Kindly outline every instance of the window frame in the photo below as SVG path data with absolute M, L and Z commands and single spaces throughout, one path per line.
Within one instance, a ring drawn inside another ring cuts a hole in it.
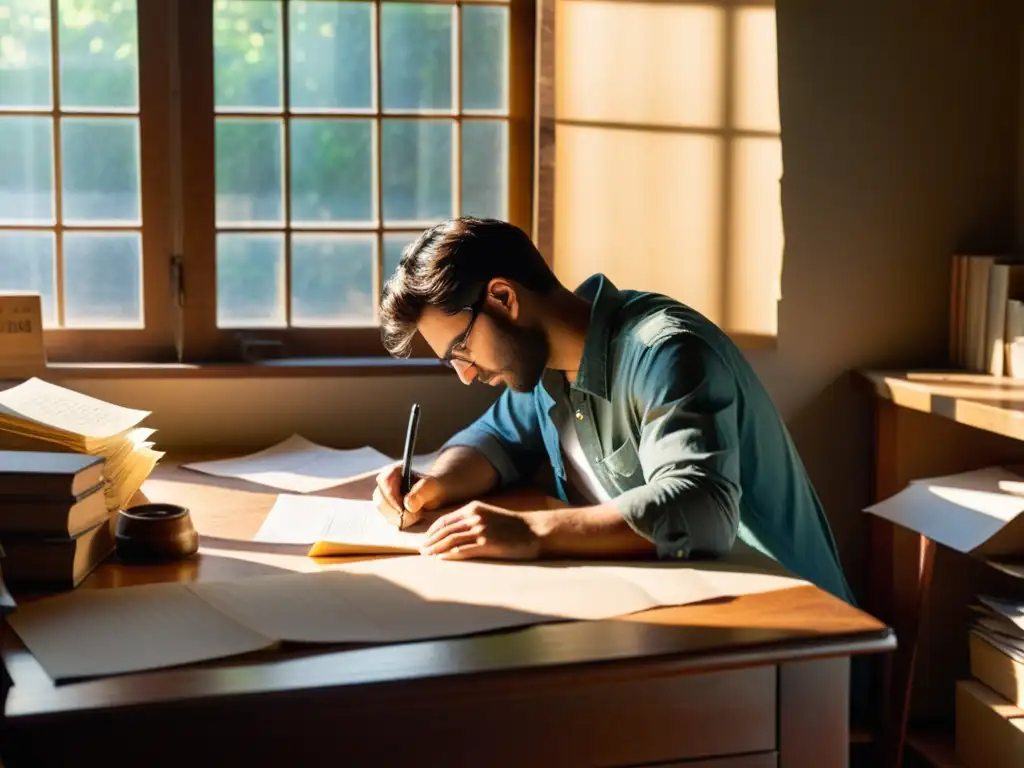
M 250 362 L 263 358 L 387 357 L 378 326 L 352 327 L 256 329 L 218 329 L 216 322 L 215 122 L 214 95 L 214 0 L 191 0 L 178 6 L 179 76 L 183 86 L 177 111 L 180 122 L 181 216 L 179 221 L 182 264 L 182 301 L 178 342 L 181 360 L 189 363 Z M 536 10 L 533 0 L 510 0 L 509 9 L 508 220 L 531 233 L 534 198 L 534 133 Z M 381 224 L 362 233 L 379 233 L 374 279 L 379 284 L 383 258 L 381 243 L 389 230 Z M 461 7 L 478 5 L 470 0 L 402 0 L 406 2 L 439 3 Z M 433 355 L 418 337 L 413 352 L 416 357 Z M 379 141 L 375 149 L 378 183 L 381 163 Z M 463 121 L 462 114 L 445 115 L 441 119 Z M 379 125 L 381 110 L 367 115 Z M 378 7 L 394 0 L 373 0 Z M 284 112 L 285 118 L 305 113 Z M 285 291 L 291 287 L 286 273 Z M 381 108 L 378 85 L 377 110 Z M 409 231 L 408 226 L 394 231 Z
M 140 221 L 136 227 L 80 224 L 68 226 L 62 221 L 62 165 L 60 123 L 63 117 L 113 117 L 104 109 L 60 111 L 59 0 L 49 0 L 50 25 L 51 99 L 50 109 L 0 109 L 4 117 L 49 117 L 54 125 L 51 159 L 53 164 L 54 224 L 2 224 L 0 230 L 50 232 L 55 237 L 54 266 L 58 320 L 63 323 L 64 291 L 63 233 L 68 232 L 100 232 L 139 231 L 141 240 L 140 289 L 142 297 L 143 327 L 135 329 L 73 328 L 60 327 L 46 328 L 43 335 L 48 362 L 166 362 L 174 360 L 174 336 L 170 316 L 170 277 L 166 260 L 170 245 L 172 197 L 168 182 L 170 166 L 167 150 L 169 136 L 170 73 L 168 63 L 171 52 L 165 26 L 171 21 L 170 0 L 138 0 L 137 5 L 137 51 L 138 111 L 124 113 L 138 120 Z

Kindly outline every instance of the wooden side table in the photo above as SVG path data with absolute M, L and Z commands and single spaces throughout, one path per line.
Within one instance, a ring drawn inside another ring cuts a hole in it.
M 1024 591 L 1024 584 L 976 559 L 940 546 L 926 537 L 869 514 L 868 598 L 866 609 L 896 629 L 897 650 L 886 659 L 877 684 L 879 719 L 876 736 L 880 749 L 879 767 L 901 768 L 907 746 L 926 762 L 939 767 L 960 765 L 955 757 L 952 721 L 955 680 L 970 676 L 967 646 L 968 605 L 978 591 Z M 870 386 L 875 413 L 874 501 L 899 493 L 912 479 L 956 473 L 989 466 L 1024 463 L 1024 381 L 959 372 L 867 371 L 860 375 Z

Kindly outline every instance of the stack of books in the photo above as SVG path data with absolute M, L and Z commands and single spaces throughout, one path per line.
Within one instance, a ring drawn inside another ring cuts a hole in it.
M 104 494 L 107 508 L 112 512 L 125 508 L 164 454 L 153 449 L 153 444 L 149 439 L 156 431 L 138 426 L 150 412 L 121 407 L 36 378 L 32 378 L 13 387 L 0 391 L 0 449 L 19 450 L 64 451 L 98 457 L 103 460 Z
M 949 358 L 952 365 L 969 371 L 1024 379 L 1024 258 L 1017 256 L 1002 256 L 978 254 L 959 254 L 952 257 L 949 317 Z
M 958 681 L 956 695 L 956 751 L 961 760 L 970 768 L 1009 768 L 1024 765 L 1024 601 L 980 595 L 976 604 L 971 606 L 973 615 L 969 633 L 970 666 L 972 679 Z
M 1 565 L 4 583 L 16 589 L 65 589 L 75 587 L 115 550 L 114 517 L 109 510 L 105 495 L 104 462 L 101 457 L 65 452 L 23 451 L 0 451 L 0 542 L 4 555 Z

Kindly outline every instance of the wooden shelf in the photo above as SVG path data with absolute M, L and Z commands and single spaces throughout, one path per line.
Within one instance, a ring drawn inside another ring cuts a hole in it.
M 908 752 L 913 752 L 917 760 L 913 763 L 909 758 L 904 764 L 908 766 L 920 764 L 932 768 L 966 768 L 965 764 L 956 756 L 954 735 L 951 728 L 947 731 L 929 731 L 913 732 L 908 735 L 907 740 Z
M 869 382 L 877 395 L 901 407 L 941 416 L 961 424 L 1024 442 L 1024 380 L 962 372 L 894 371 L 864 371 L 860 374 Z

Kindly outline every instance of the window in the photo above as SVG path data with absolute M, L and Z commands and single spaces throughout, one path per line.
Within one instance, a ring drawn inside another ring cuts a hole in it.
M 37 289 L 43 294 L 50 359 L 169 360 L 175 348 L 188 361 L 238 360 L 253 341 L 286 356 L 383 354 L 375 315 L 378 295 L 406 243 L 431 223 L 461 213 L 504 217 L 529 230 L 531 209 L 534 11 L 528 2 L 495 0 L 476 2 L 317 0 L 0 0 L 0 289 Z
M 159 82 L 141 83 L 142 70 L 159 72 L 160 59 L 167 59 L 163 38 L 144 28 L 134 0 L 0 0 L 0 290 L 36 291 L 42 295 L 44 325 L 51 356 L 59 358 L 75 353 L 98 357 L 103 349 L 116 348 L 133 357 L 158 357 L 170 348 L 166 271 L 161 272 L 158 259 L 166 257 L 166 198 L 161 190 L 166 182 L 160 158 L 152 150 L 161 143 L 161 114 Z

